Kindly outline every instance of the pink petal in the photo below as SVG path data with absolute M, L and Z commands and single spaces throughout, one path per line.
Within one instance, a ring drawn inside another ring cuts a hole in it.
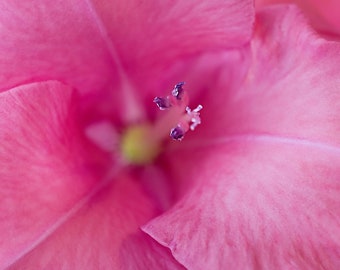
M 0 91 L 6 90 L 14 86 L 24 83 L 52 79 L 57 79 L 71 85 L 84 92 L 106 89 L 116 77 L 116 72 L 113 67 L 113 63 L 104 41 L 91 14 L 87 5 L 84 1 L 28 1 L 14 0 L 12 1 L 1 1 L 0 6 L 1 11 L 0 16 L 1 31 L 0 46 L 1 55 L 0 70 Z
M 252 55 L 250 68 L 245 77 L 243 66 L 247 62 L 232 52 L 215 84 L 200 96 L 205 110 L 201 117 L 204 122 L 192 135 L 193 139 L 184 143 L 181 147 L 169 149 L 167 165 L 176 181 L 182 186 L 182 198 L 171 210 L 145 226 L 144 230 L 163 245 L 170 248 L 175 258 L 187 268 L 194 269 L 339 269 L 340 265 L 340 175 L 339 92 L 340 79 L 338 75 L 340 50 L 340 44 L 323 40 L 307 27 L 301 13 L 292 7 L 278 7 L 265 10 L 259 14 L 254 39 L 251 44 Z M 247 56 L 249 48 L 245 47 L 243 53 Z M 234 74 L 231 67 L 235 68 Z
M 0 137 L 1 141 L 0 158 L 0 195 L 1 199 L 0 210 L 0 268 L 4 268 L 26 252 L 31 249 L 47 234 L 58 220 L 63 216 L 82 198 L 92 190 L 102 176 L 99 170 L 103 166 L 99 163 L 100 157 L 85 141 L 76 122 L 74 101 L 75 97 L 71 88 L 55 81 L 50 81 L 21 86 L 0 94 Z
M 195 183 L 182 199 L 173 209 L 152 221 L 142 229 L 162 244 L 170 248 L 175 258 L 189 269 L 335 269 L 339 269 L 340 265 L 340 195 L 340 149 L 331 150 L 302 145 L 298 142 L 285 142 L 269 138 L 254 138 L 250 140 L 232 141 L 226 144 L 179 152 L 170 159 L 175 177 L 184 181 L 195 178 Z M 179 166 L 180 161 L 182 165 L 185 159 L 185 166 Z
M 276 3 L 292 3 L 296 4 L 304 10 L 310 19 L 312 23 L 317 29 L 327 33 L 340 34 L 340 4 L 338 0 L 329 0 L 325 1 L 317 0 L 257 0 L 255 2 L 257 7 L 260 8 L 264 6 Z
M 74 216 L 65 223 L 40 245 L 16 263 L 11 269 L 170 269 L 184 269 L 174 260 L 169 251 L 141 232 L 139 226 L 155 216 L 155 210 L 150 200 L 145 195 L 136 181 L 127 175 L 122 174 L 94 197 Z
M 303 16 L 293 6 L 269 8 L 259 14 L 254 39 L 251 44 L 252 58 L 248 73 L 242 81 L 235 75 L 236 83 L 231 75 L 230 63 L 235 67 L 234 74 L 243 73 L 242 66 L 244 62 L 226 62 L 226 67 L 210 90 L 203 93 L 200 101 L 204 107 L 202 118 L 203 123 L 196 137 L 201 137 L 200 143 L 211 140 L 217 141 L 232 136 L 259 134 L 275 135 L 303 139 L 340 146 L 340 130 L 339 126 L 340 96 L 339 88 L 340 82 L 340 77 L 338 72 L 340 68 L 340 43 L 325 40 L 321 38 L 306 25 Z
M 98 15 L 99 21 L 112 41 L 116 52 L 120 57 L 123 66 L 135 81 L 139 83 L 138 87 L 150 92 L 148 82 L 161 79 L 169 65 L 173 65 L 182 58 L 209 50 L 216 50 L 240 46 L 248 42 L 251 36 L 254 17 L 254 8 L 251 0 L 236 0 L 226 1 L 218 0 L 199 2 L 190 0 L 186 1 L 138 1 L 134 0 L 124 1 L 102 1 L 94 0 L 94 10 Z

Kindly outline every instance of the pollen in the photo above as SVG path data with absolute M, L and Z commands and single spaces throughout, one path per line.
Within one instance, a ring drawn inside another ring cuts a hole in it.
M 153 140 L 151 132 L 152 128 L 150 125 L 145 124 L 141 125 L 136 125 L 128 128 L 124 133 L 122 137 L 121 147 L 121 151 L 123 156 L 128 163 L 138 165 L 143 165 L 150 164 L 157 156 L 160 152 L 161 148 L 157 141 Z

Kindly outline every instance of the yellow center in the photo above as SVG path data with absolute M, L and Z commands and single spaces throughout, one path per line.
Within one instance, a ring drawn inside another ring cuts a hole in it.
M 150 125 L 144 124 L 142 125 L 137 125 L 129 127 L 124 133 L 122 137 L 121 148 L 122 154 L 127 162 L 131 163 L 129 164 L 143 165 L 151 163 L 157 156 L 161 152 L 161 147 L 159 141 L 152 138 L 151 129 Z

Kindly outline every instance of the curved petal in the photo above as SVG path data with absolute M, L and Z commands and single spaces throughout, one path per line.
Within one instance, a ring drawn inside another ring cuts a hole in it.
M 122 265 L 122 269 L 129 269 L 133 270 L 138 269 L 157 269 L 164 270 L 162 269 L 175 270 L 185 270 L 185 268 L 175 260 L 171 253 L 169 249 L 162 246 L 149 236 L 144 233 L 141 230 L 138 234 L 131 236 L 133 239 L 129 237 L 122 246 L 122 261 L 125 261 Z
M 33 247 L 43 235 L 47 234 L 53 225 L 96 185 L 102 174 L 100 170 L 104 164 L 100 162 L 101 157 L 87 144 L 79 130 L 75 116 L 75 97 L 71 88 L 55 81 L 51 81 L 20 86 L 0 94 L 0 180 L 0 195 L 1 199 L 0 210 L 0 268 L 4 268 Z
M 170 149 L 167 154 L 167 166 L 183 189 L 182 198 L 171 210 L 145 226 L 144 230 L 163 245 L 169 247 L 176 258 L 185 266 L 190 269 L 338 269 L 340 253 L 339 225 L 340 219 L 340 156 L 338 87 L 340 83 L 338 68 L 340 47 L 338 43 L 326 41 L 318 36 L 307 27 L 304 19 L 296 8 L 288 6 L 265 9 L 259 14 L 254 39 L 250 45 L 253 55 L 247 77 L 241 77 L 242 66 L 235 65 L 235 82 L 229 64 L 217 79 L 215 88 L 202 94 L 201 99 L 205 102 L 202 114 L 203 125 L 195 133 L 197 145 L 185 142 L 176 150 Z M 206 142 L 210 142 L 209 147 L 201 146 Z
M 134 0 L 124 1 L 109 1 L 93 0 L 93 6 L 115 47 L 116 51 L 122 60 L 122 64 L 129 74 L 133 74 L 135 80 L 143 88 L 146 81 L 158 79 L 169 65 L 173 65 L 183 57 L 187 57 L 204 51 L 238 47 L 246 43 L 250 40 L 254 18 L 254 11 L 253 2 L 249 0 L 235 0 L 191 1 L 138 1 Z
M 155 209 L 151 201 L 142 191 L 138 183 L 127 175 L 121 174 L 112 182 L 96 195 L 75 215 L 55 231 L 51 236 L 15 264 L 10 269 L 131 269 L 184 269 L 174 259 L 169 251 L 141 232 L 139 226 L 155 216 Z
M 210 140 L 241 134 L 267 134 L 312 140 L 339 146 L 340 142 L 340 106 L 338 101 L 340 97 L 340 78 L 338 73 L 340 60 L 340 43 L 328 41 L 321 38 L 306 25 L 305 20 L 299 11 L 294 6 L 281 6 L 265 9 L 258 15 L 254 39 L 251 44 L 252 56 L 250 67 L 247 75 L 241 83 L 234 83 L 233 78 L 222 75 L 213 91 L 205 91 L 202 95 L 204 110 L 202 117 L 203 123 L 199 130 L 202 144 L 205 139 Z M 240 67 L 235 65 L 235 74 Z M 225 68 L 229 73 L 230 65 Z
M 108 50 L 104 41 L 88 8 L 87 4 L 83 1 L 55 1 L 51 2 L 43 1 L 25 1 L 15 0 L 13 1 L 1 1 L 0 6 L 0 49 L 1 53 L 0 70 L 0 92 L 21 84 L 45 80 L 59 80 L 75 87 L 83 93 L 106 89 L 117 75 Z
M 178 204 L 171 210 L 147 224 L 143 229 L 161 244 L 170 248 L 175 258 L 189 269 L 328 269 L 337 270 L 340 265 L 340 148 L 330 149 L 320 148 L 308 145 L 304 145 L 297 141 L 288 142 L 277 138 L 255 138 L 251 140 L 243 140 L 187 151 L 178 152 L 169 157 L 176 178 L 185 181 L 195 178 L 195 183 Z

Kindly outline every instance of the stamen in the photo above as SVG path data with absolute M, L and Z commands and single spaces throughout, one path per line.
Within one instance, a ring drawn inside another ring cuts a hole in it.
M 171 138 L 175 140 L 182 140 L 184 137 L 185 132 L 179 124 L 178 126 L 177 126 L 171 130 L 170 135 Z
M 164 98 L 159 97 L 155 97 L 153 101 L 157 105 L 160 110 L 164 110 L 170 108 L 171 106 L 171 105 L 170 101 L 168 97 Z
M 120 148 L 123 159 L 129 164 L 138 165 L 146 165 L 152 163 L 162 150 L 164 140 L 169 134 L 170 129 L 170 136 L 173 140 L 180 141 L 184 138 L 186 132 L 193 130 L 201 123 L 200 112 L 203 107 L 199 104 L 193 111 L 188 106 L 189 100 L 187 92 L 183 88 L 184 82 L 177 83 L 169 96 L 163 97 L 155 97 L 153 101 L 163 113 L 153 124 L 149 123 L 137 123 L 127 128 L 121 136 L 120 141 Z
M 184 92 L 184 89 L 182 87 L 185 83 L 183 82 L 179 82 L 181 83 L 176 84 L 172 92 L 172 94 L 175 98 L 176 96 L 176 99 L 181 100 L 183 96 Z
M 175 127 L 171 129 L 170 133 L 170 137 L 175 140 L 179 141 L 183 139 L 185 134 L 189 129 L 193 131 L 201 122 L 200 116 L 200 112 L 204 106 L 199 105 L 192 111 L 188 106 L 188 98 L 187 94 L 183 88 L 184 82 L 179 82 L 181 83 L 176 84 L 172 92 L 172 96 L 168 96 L 164 98 L 158 97 L 155 98 L 154 101 L 161 111 L 166 109 L 170 110 L 169 115 L 171 117 L 164 117 L 164 119 L 168 119 L 172 121 L 168 123 L 163 123 L 163 125 L 155 125 L 158 126 L 166 126 L 172 123 L 178 123 Z

